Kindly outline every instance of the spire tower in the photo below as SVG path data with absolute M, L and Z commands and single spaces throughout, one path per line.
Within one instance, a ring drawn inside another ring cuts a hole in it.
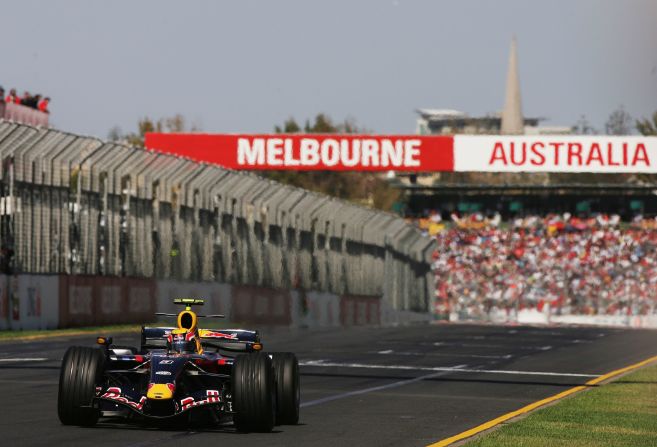
M 501 134 L 506 135 L 519 135 L 524 134 L 524 121 L 522 113 L 521 99 L 517 61 L 517 48 L 516 39 L 514 35 L 511 44 L 506 85 L 505 101 L 501 119 Z

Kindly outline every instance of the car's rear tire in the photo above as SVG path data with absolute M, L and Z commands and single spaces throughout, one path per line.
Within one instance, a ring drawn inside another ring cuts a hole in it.
M 271 359 L 266 354 L 260 353 L 238 355 L 235 359 L 231 381 L 233 410 L 235 411 L 234 422 L 237 430 L 247 432 L 268 432 L 273 429 L 275 420 L 275 384 Z
M 272 353 L 272 360 L 276 383 L 277 398 L 276 425 L 294 425 L 298 423 L 299 419 L 300 393 L 299 365 L 296 356 L 292 353 Z
M 99 409 L 91 407 L 96 387 L 103 373 L 105 361 L 105 355 L 101 350 L 87 347 L 69 347 L 64 356 L 60 373 L 58 399 L 58 417 L 63 425 L 73 425 L 90 426 L 96 423 L 100 415 Z

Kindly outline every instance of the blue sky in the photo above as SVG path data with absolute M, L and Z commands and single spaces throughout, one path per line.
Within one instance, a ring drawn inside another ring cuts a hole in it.
M 610 113 L 621 104 L 634 117 L 649 116 L 657 107 L 657 0 L 615 0 L 419 1 L 392 0 L 164 1 L 2 1 L 2 25 L 0 85 L 52 96 L 52 122 L 57 128 L 104 137 L 113 125 L 132 131 L 141 116 L 157 118 L 180 113 L 209 132 L 267 132 L 291 115 L 301 121 L 322 111 L 337 119 L 352 117 L 361 125 L 377 133 L 411 133 L 415 131 L 416 108 L 454 108 L 476 116 L 501 110 L 511 36 L 517 35 L 524 114 L 549 118 L 545 125 L 573 125 L 583 114 L 600 130 Z

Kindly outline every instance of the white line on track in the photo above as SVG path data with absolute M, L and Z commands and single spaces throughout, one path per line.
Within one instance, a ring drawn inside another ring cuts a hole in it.
M 501 348 L 508 349 L 510 345 L 496 344 L 476 344 L 456 342 L 435 342 L 431 345 L 441 347 L 446 347 L 475 348 L 493 348 L 491 349 Z M 537 350 L 541 350 L 543 351 L 552 349 L 552 346 L 546 345 L 548 346 L 514 346 L 513 349 L 526 350 L 536 351 Z
M 302 403 L 301 403 L 300 407 L 307 407 L 321 404 L 336 400 L 364 394 L 372 392 L 390 389 L 399 387 L 414 383 L 448 374 L 450 372 L 442 371 L 428 374 L 414 378 L 395 382 L 384 385 L 346 392 L 339 394 Z M 468 365 L 458 365 L 454 368 L 461 368 Z
M 495 359 L 509 359 L 513 357 L 513 354 L 499 355 L 486 355 L 464 354 L 450 354 L 446 353 L 426 352 L 392 351 L 394 350 L 384 350 L 382 351 L 368 352 L 371 353 L 375 353 L 381 355 L 415 356 L 428 357 L 434 356 L 445 357 L 463 357 L 472 358 Z
M 540 376 L 571 377 L 580 377 L 587 378 L 598 377 L 598 375 L 590 374 L 568 373 L 533 371 L 501 370 L 493 370 L 466 368 L 462 365 L 450 367 L 432 367 L 405 365 L 382 365 L 354 363 L 345 363 L 329 362 L 321 360 L 311 361 L 300 362 L 300 366 L 315 367 L 331 367 L 394 370 L 425 371 L 431 371 L 451 373 L 474 373 L 517 375 Z
M 0 362 L 35 362 L 46 361 L 49 359 L 45 358 L 0 358 Z

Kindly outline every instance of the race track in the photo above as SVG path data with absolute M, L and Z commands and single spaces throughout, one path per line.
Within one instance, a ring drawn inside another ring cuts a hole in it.
M 300 425 L 277 427 L 271 434 L 239 434 L 230 426 L 207 429 L 163 429 L 113 422 L 102 422 L 94 428 L 60 426 L 56 413 L 57 387 L 60 361 L 66 348 L 73 344 L 90 344 L 94 337 L 59 338 L 42 341 L 0 343 L 0 391 L 3 415 L 0 419 L 1 445 L 40 446 L 180 446 L 182 441 L 200 445 L 281 446 L 336 446 L 337 442 L 356 446 L 423 446 L 460 432 L 500 415 L 587 381 L 596 376 L 657 354 L 657 332 L 650 331 L 592 328 L 564 328 L 506 327 L 463 325 L 420 325 L 394 328 L 355 328 L 315 331 L 262 331 L 267 351 L 296 351 L 302 364 L 302 404 Z M 126 335 L 114 338 L 117 344 L 138 344 L 138 336 Z

